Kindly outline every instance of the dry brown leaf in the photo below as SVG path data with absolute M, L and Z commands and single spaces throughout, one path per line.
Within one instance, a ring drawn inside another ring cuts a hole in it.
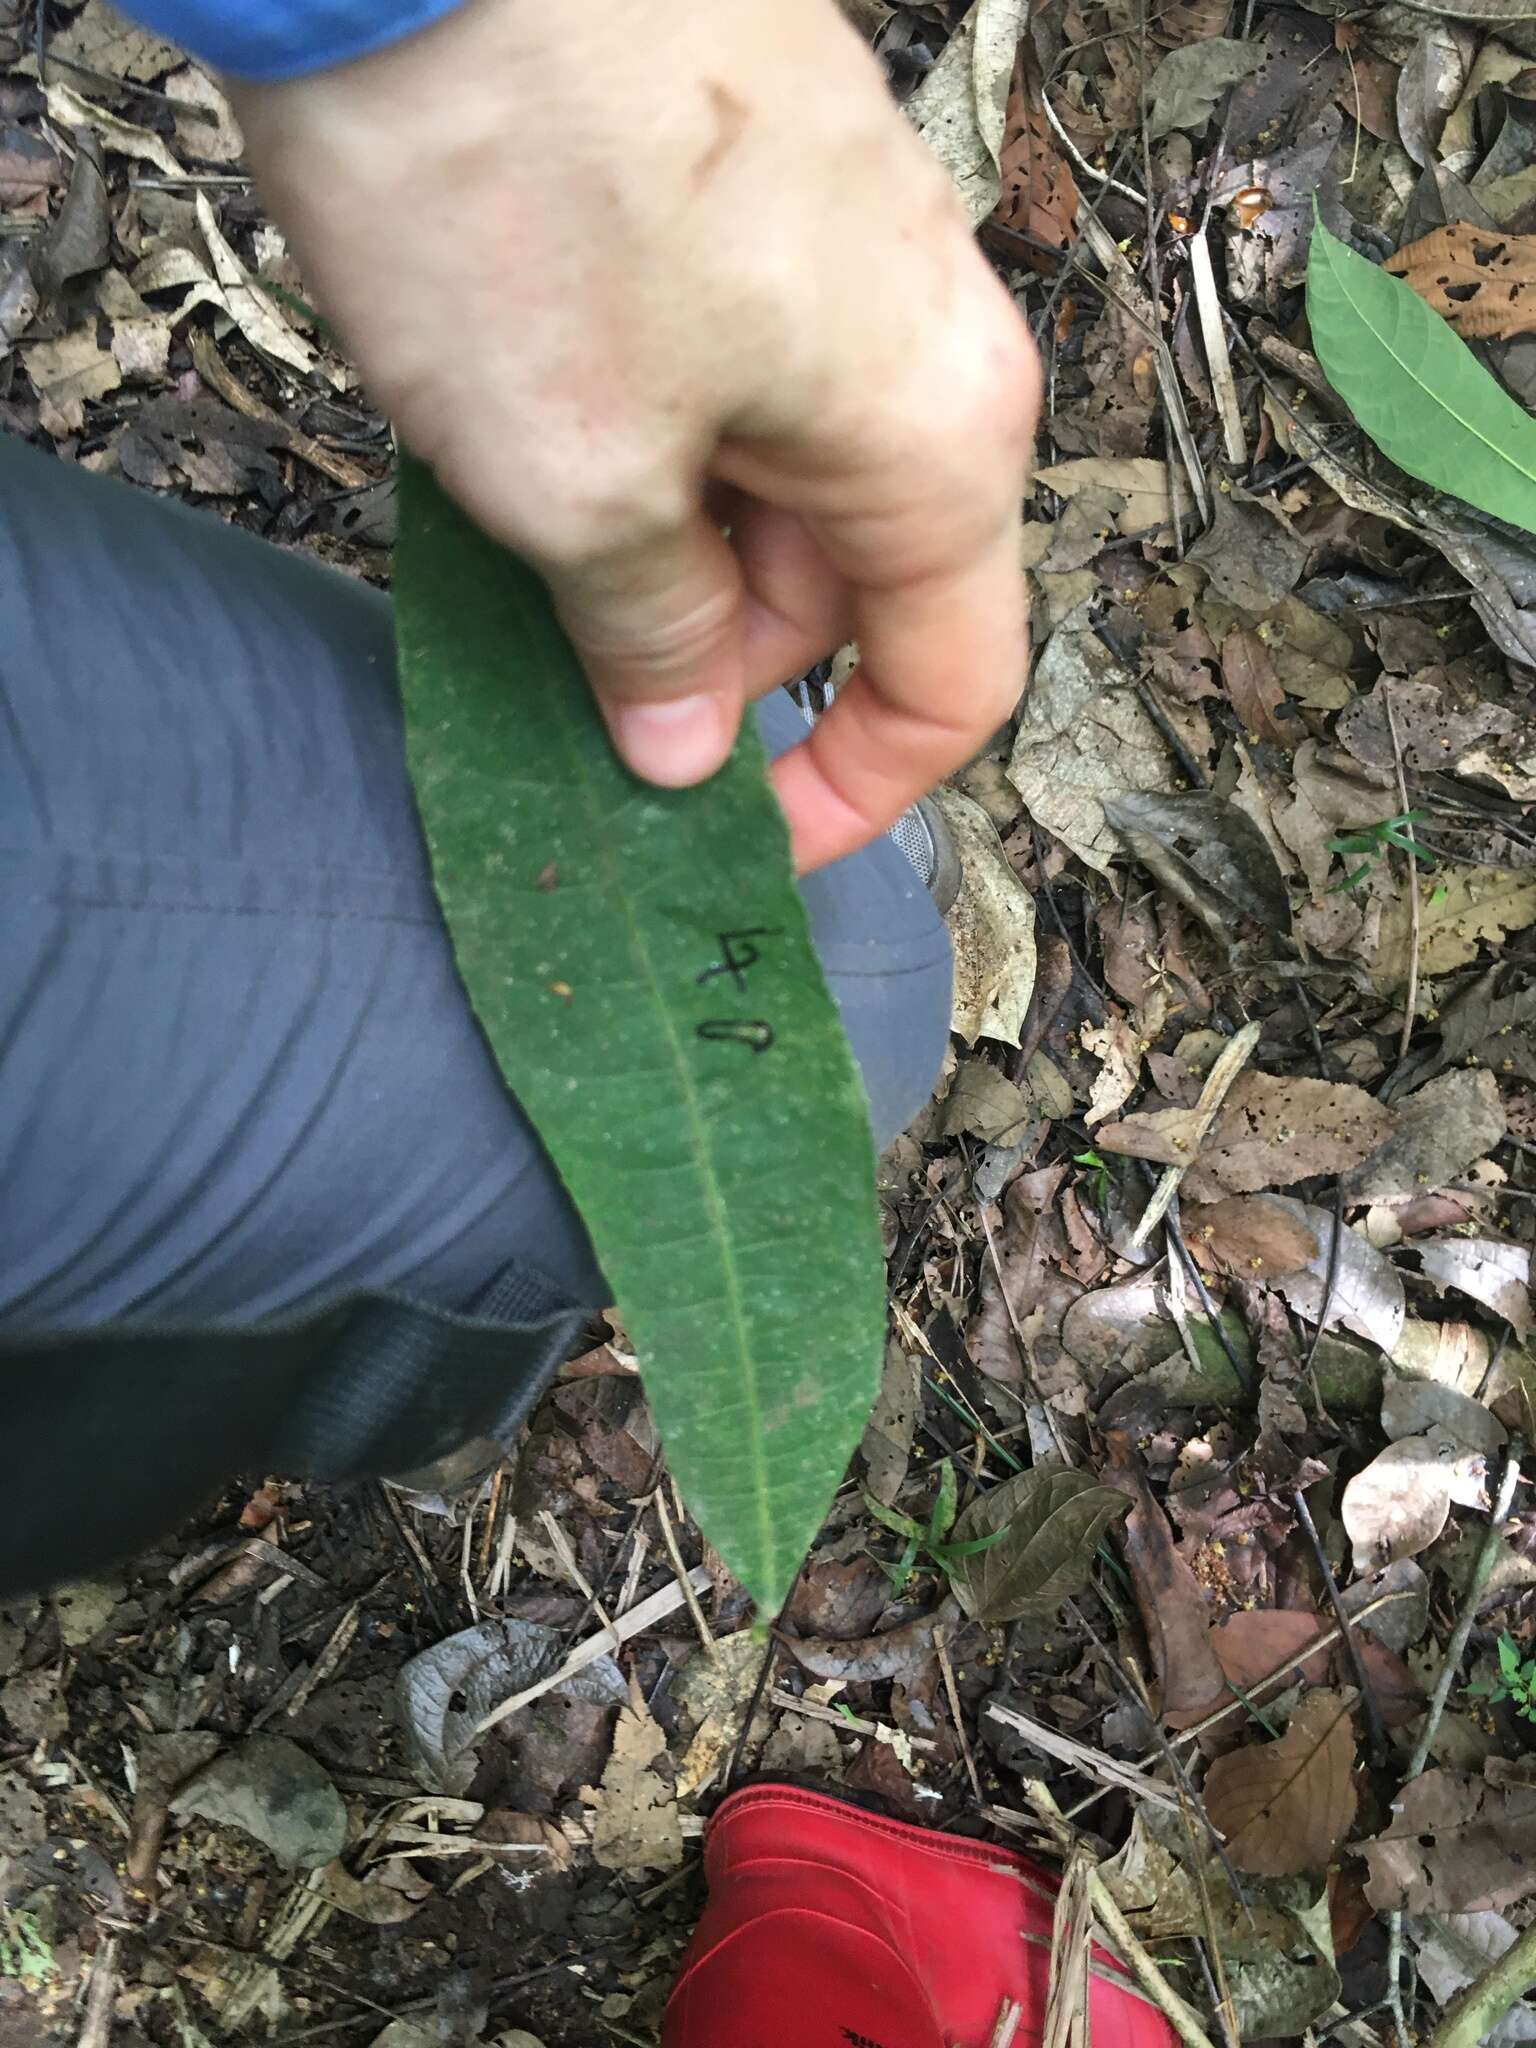
M 1248 1746 L 1215 1759 L 1207 1774 L 1203 1795 L 1211 1821 L 1225 1834 L 1230 1858 L 1240 1869 L 1272 1877 L 1325 1870 L 1348 1833 L 1357 1806 L 1353 1778 L 1356 1750 L 1350 1715 L 1355 1694 L 1321 1690 L 1304 1697 L 1283 1736 L 1272 1742 Z
M 1502 1910 L 1536 1891 L 1536 1788 L 1491 1786 L 1482 1778 L 1454 1770 L 1430 1770 L 1405 1785 L 1389 1828 L 1357 1846 L 1371 1867 L 1365 1895 L 1378 1911 L 1403 1909 L 1413 1913 Z
M 888 1338 L 880 1392 L 859 1448 L 865 1467 L 865 1484 L 876 1499 L 888 1506 L 893 1504 L 905 1478 L 922 1401 L 921 1373 L 916 1359 L 908 1355 L 894 1338 Z
M 1153 458 L 1108 456 L 1079 458 L 1035 471 L 1034 481 L 1071 500 L 1088 491 L 1106 491 L 1123 500 L 1114 522 L 1122 535 L 1155 535 L 1168 525 L 1172 515 L 1167 463 Z
M 184 170 L 163 140 L 148 130 L 129 122 L 85 99 L 70 86 L 54 83 L 45 87 L 49 116 L 66 127 L 84 126 L 94 131 L 108 149 L 149 163 L 168 177 L 182 178 Z
M 1289 1659 L 1295 1659 L 1281 1683 L 1316 1685 L 1326 1683 L 1330 1656 L 1328 1651 L 1303 1654 L 1327 1629 L 1316 1614 L 1295 1610 L 1256 1610 L 1229 1615 L 1212 1633 L 1212 1644 L 1230 1686 L 1249 1694 Z
M 1388 258 L 1382 267 L 1400 277 L 1465 338 L 1504 339 L 1536 329 L 1536 235 L 1491 233 L 1469 223 L 1461 221 L 1433 230 Z
M 1308 1225 L 1264 1195 L 1231 1196 L 1211 1205 L 1187 1205 L 1183 1215 L 1183 1228 L 1192 1253 L 1207 1269 L 1240 1279 L 1259 1280 L 1299 1272 L 1317 1257 L 1319 1245 Z
M 1344 1178 L 1343 1194 L 1347 1202 L 1390 1202 L 1441 1188 L 1490 1151 L 1505 1134 L 1506 1123 L 1497 1082 L 1487 1070 L 1457 1069 L 1440 1075 L 1394 1105 L 1398 1123 L 1381 1144 Z
M 49 37 L 48 52 L 50 59 L 64 59 L 118 79 L 147 85 L 184 60 L 181 52 L 172 44 L 126 20 L 103 0 L 89 0 L 69 24 Z
M 1220 657 L 1223 677 L 1234 708 L 1250 738 L 1289 748 L 1305 735 L 1294 710 L 1287 707 L 1286 694 L 1264 641 L 1254 630 L 1234 627 L 1222 642 Z
M 582 1798 L 593 1807 L 593 1851 L 596 1861 L 605 1868 L 630 1872 L 674 1870 L 682 1863 L 683 1845 L 674 1787 L 659 1776 L 653 1767 L 666 1753 L 666 1738 L 650 1713 L 636 1681 L 631 1679 L 629 1704 L 620 1709 L 610 1756 L 597 1791 L 585 1790 Z
M 1391 1442 L 1439 1428 L 1464 1447 L 1490 1457 L 1507 1443 L 1507 1431 L 1486 1406 L 1452 1386 L 1429 1379 L 1403 1378 L 1389 1372 L 1384 1382 L 1381 1415 L 1382 1427 Z
M 288 365 L 303 375 L 319 369 L 339 388 L 346 376 L 340 368 L 327 366 L 313 347 L 292 329 L 266 291 L 255 282 L 221 231 L 206 195 L 200 191 L 196 197 L 197 218 L 225 307 L 252 345 L 265 355 Z
M 1104 1434 L 1112 1462 L 1103 1479 L 1131 1497 L 1133 1508 L 1119 1531 L 1152 1659 L 1163 1717 L 1172 1726 L 1191 1725 L 1228 1698 L 1224 1676 L 1211 1641 L 1209 1607 L 1194 1572 L 1176 1548 L 1167 1515 L 1150 1490 L 1126 1434 L 1112 1429 Z
M 1025 1365 L 1014 1331 L 1015 1321 L 1021 1326 L 1047 1295 L 1052 1268 L 1065 1261 L 1069 1248 L 1055 1201 L 1069 1168 L 1064 1163 L 1021 1175 L 1007 1187 L 1003 1200 L 1003 1229 L 994 1234 L 998 1263 L 987 1257 L 981 1267 L 979 1306 L 966 1331 L 966 1346 L 973 1363 L 989 1377 L 1015 1387 L 1023 1383 Z
M 1133 1115 L 1098 1132 L 1099 1147 L 1190 1167 L 1186 1185 L 1191 1199 L 1212 1202 L 1227 1194 L 1254 1192 L 1356 1167 L 1396 1128 L 1396 1117 L 1364 1090 L 1348 1083 L 1271 1075 L 1251 1068 L 1234 1083 L 1196 1159 L 1188 1151 L 1191 1111 L 1173 1110 Z
M 1036 1113 L 1031 1098 L 995 1064 L 980 1056 L 962 1061 L 943 1104 L 940 1130 L 948 1138 L 965 1132 L 989 1143 L 1012 1143 L 1020 1140 Z
M 904 109 L 952 182 L 974 223 L 991 214 L 1000 194 L 999 154 L 1005 131 L 1005 115 L 1015 55 L 1022 34 L 1026 0 L 975 0 Z
M 1040 109 L 1038 89 L 1032 88 L 1026 69 L 1024 48 L 1020 45 L 1006 111 L 999 159 L 1001 190 L 992 220 L 1045 246 L 1040 250 L 1020 249 L 1020 262 L 1049 273 L 1056 268 L 1049 251 L 1069 249 L 1077 237 L 1076 216 L 1080 198 L 1072 173 Z

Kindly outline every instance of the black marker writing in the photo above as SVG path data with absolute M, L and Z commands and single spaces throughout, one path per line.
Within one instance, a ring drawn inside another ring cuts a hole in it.
M 703 985 L 717 975 L 728 974 L 739 991 L 746 992 L 746 972 L 758 963 L 761 956 L 758 948 L 750 943 L 753 939 L 778 935 L 776 928 L 749 928 L 718 934 L 722 958 L 697 976 L 698 985 Z
M 702 1022 L 697 1026 L 697 1035 L 701 1040 L 738 1043 L 748 1046 L 754 1054 L 764 1052 L 774 1044 L 774 1033 L 771 1025 L 763 1020 L 731 1019 L 715 1019 Z

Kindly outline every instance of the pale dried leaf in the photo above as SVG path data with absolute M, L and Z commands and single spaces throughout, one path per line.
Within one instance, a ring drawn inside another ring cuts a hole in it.
M 1361 1570 L 1423 1553 L 1444 1531 L 1452 1500 L 1454 1441 L 1426 1433 L 1389 1443 L 1343 1490 L 1340 1513 Z
M 973 223 L 985 219 L 995 208 L 1001 191 L 999 162 L 1009 82 L 1025 15 L 1025 0 L 976 0 L 907 104 L 906 113 L 952 181 Z
M 1339 1230 L 1333 1285 L 1328 1287 L 1328 1271 L 1336 1225 L 1332 1212 L 1281 1195 L 1272 1198 L 1314 1235 L 1319 1247 L 1317 1257 L 1301 1272 L 1276 1278 L 1277 1289 L 1300 1315 L 1315 1323 L 1321 1318 L 1327 1297 L 1327 1328 L 1347 1327 L 1390 1354 L 1398 1342 L 1406 1317 L 1406 1301 L 1402 1279 L 1388 1260 L 1352 1228 Z
M 1121 841 L 1106 819 L 1099 799 L 1129 791 L 1174 789 L 1177 777 L 1167 746 L 1139 703 L 1130 677 L 1094 633 L 1063 628 L 1052 634 L 1040 656 L 1023 706 L 1008 774 L 1035 820 L 1098 871 L 1107 874 Z
M 51 82 L 44 90 L 49 116 L 66 127 L 85 126 L 98 135 L 108 150 L 149 163 L 168 177 L 181 178 L 185 171 L 163 140 L 150 131 L 127 121 L 84 98 L 70 86 Z
M 1356 1167 L 1395 1130 L 1397 1118 L 1365 1090 L 1348 1083 L 1273 1075 L 1249 1068 L 1235 1081 L 1196 1158 L 1187 1152 L 1190 1112 L 1176 1110 L 1134 1115 L 1098 1134 L 1103 1148 L 1161 1158 L 1191 1167 L 1187 1185 L 1193 1199 L 1215 1201 L 1224 1194 L 1256 1192 Z
M 324 1769 L 288 1738 L 256 1733 L 213 1761 L 181 1785 L 169 1802 L 171 1812 L 238 1828 L 258 1839 L 286 1869 L 311 1869 L 334 1862 L 345 1845 L 347 1829 L 346 1807 Z
M 1357 1806 L 1353 1778 L 1356 1750 L 1350 1715 L 1355 1694 L 1318 1690 L 1302 1699 L 1284 1735 L 1275 1741 L 1250 1745 L 1216 1759 L 1207 1774 L 1203 1797 L 1212 1822 L 1226 1835 L 1228 1853 L 1239 1869 L 1273 1877 L 1325 1870 L 1347 1834 Z
M 1536 871 L 1454 867 L 1416 881 L 1420 899 L 1420 937 L 1418 960 L 1421 975 L 1445 975 L 1475 960 L 1482 943 L 1497 951 L 1507 934 L 1536 922 Z M 1409 908 L 1403 891 L 1397 891 L 1382 915 L 1379 939 L 1368 968 L 1377 987 L 1385 992 L 1403 986 L 1408 978 L 1411 947 Z
M 922 1399 L 921 1375 L 917 1360 L 909 1356 L 893 1337 L 887 1343 L 881 1388 L 860 1446 L 868 1491 L 885 1506 L 893 1505 L 906 1474 Z
M 946 1138 L 969 1133 L 988 1143 L 1008 1143 L 1020 1137 L 1035 1115 L 1031 1098 L 997 1066 L 984 1058 L 976 1057 L 962 1061 L 943 1106 L 940 1130 Z
M 166 80 L 165 92 L 177 105 L 175 132 L 178 146 L 189 159 L 225 164 L 237 163 L 244 155 L 244 137 L 227 97 L 200 66 L 188 63 Z
M 1197 132 L 1209 123 L 1219 102 L 1229 88 L 1258 69 L 1264 58 L 1263 48 L 1255 42 L 1213 37 L 1171 50 L 1156 67 L 1147 88 L 1150 111 L 1149 133 L 1153 140 L 1176 129 Z
M 970 1045 L 983 1036 L 1016 1046 L 1034 984 L 1036 964 L 1034 906 L 1032 897 L 1010 867 L 994 825 L 980 806 L 957 791 L 941 788 L 934 796 L 953 832 L 962 867 L 961 891 L 947 918 L 955 954 L 952 1028 Z
M 1104 456 L 1079 458 L 1036 470 L 1034 481 L 1069 499 L 1086 490 L 1097 489 L 1119 494 L 1124 503 L 1115 517 L 1120 533 L 1130 536 L 1150 533 L 1153 541 L 1172 518 L 1167 464 L 1162 460 L 1143 457 Z
M 1424 1273 L 1442 1287 L 1450 1287 L 1479 1301 L 1507 1321 L 1518 1338 L 1525 1340 L 1531 1333 L 1530 1254 L 1527 1248 L 1495 1239 L 1453 1238 L 1416 1244 Z
M 326 367 L 316 350 L 288 324 L 267 292 L 251 277 L 221 231 L 205 193 L 199 192 L 196 198 L 197 215 L 216 280 L 224 296 L 225 306 L 249 342 L 265 355 L 305 375 L 321 369 L 339 389 L 345 374 L 337 367 Z
M 49 37 L 48 57 L 65 59 L 120 80 L 148 84 L 185 60 L 176 46 L 128 21 L 104 0 L 89 0 L 68 25 Z
M 1390 1442 L 1439 1428 L 1467 1449 L 1491 1456 L 1508 1442 L 1507 1430 L 1483 1404 L 1452 1387 L 1427 1379 L 1402 1378 L 1390 1373 L 1384 1383 L 1380 1422 Z
M 628 1703 L 620 1711 L 610 1758 L 596 1793 L 586 1795 L 593 1808 L 593 1855 L 601 1867 L 632 1873 L 675 1870 L 683 1860 L 683 1844 L 675 1790 L 653 1767 L 666 1753 L 666 1738 L 650 1713 L 635 1681 L 631 1681 Z
M 53 341 L 37 343 L 23 348 L 21 354 L 39 401 L 42 425 L 55 436 L 80 432 L 84 421 L 84 404 L 89 400 L 99 400 L 118 388 L 122 380 L 120 369 L 111 352 L 98 346 L 94 319 Z
M 1089 1108 L 1084 1118 L 1085 1124 L 1091 1128 L 1119 1109 L 1135 1090 L 1139 1080 L 1142 1051 L 1142 1043 L 1136 1031 L 1123 1016 L 1111 1016 L 1102 1027 L 1084 1026 L 1081 1032 L 1082 1048 L 1103 1063 L 1092 1085 Z

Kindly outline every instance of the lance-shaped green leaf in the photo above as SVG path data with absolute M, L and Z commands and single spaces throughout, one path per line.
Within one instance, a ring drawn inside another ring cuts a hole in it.
M 459 971 L 506 1080 L 541 1135 L 583 1217 L 637 1352 L 670 1464 L 701 1527 L 768 1615 L 782 1603 L 859 1437 L 877 1392 L 885 1315 L 867 1098 L 817 961 L 792 873 L 786 832 L 751 721 L 723 772 L 702 788 L 667 792 L 636 781 L 615 757 L 581 670 L 537 578 L 472 525 L 417 463 L 405 462 L 395 583 L 409 764 Z
M 1408 474 L 1513 524 L 1536 533 L 1536 423 L 1496 381 L 1456 334 L 1408 285 L 1355 253 L 1316 221 L 1307 270 L 1307 310 L 1314 348 L 1328 380 L 1372 441 Z

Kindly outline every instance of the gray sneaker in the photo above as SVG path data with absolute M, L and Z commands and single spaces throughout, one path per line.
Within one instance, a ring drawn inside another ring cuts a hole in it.
M 958 896 L 963 875 L 956 842 L 942 811 L 930 797 L 924 797 L 897 819 L 888 834 L 930 894 L 941 916 L 946 915 Z M 808 725 L 813 725 L 832 700 L 832 687 L 825 683 L 811 685 L 807 679 L 789 690 Z M 820 700 L 813 706 L 813 696 Z

